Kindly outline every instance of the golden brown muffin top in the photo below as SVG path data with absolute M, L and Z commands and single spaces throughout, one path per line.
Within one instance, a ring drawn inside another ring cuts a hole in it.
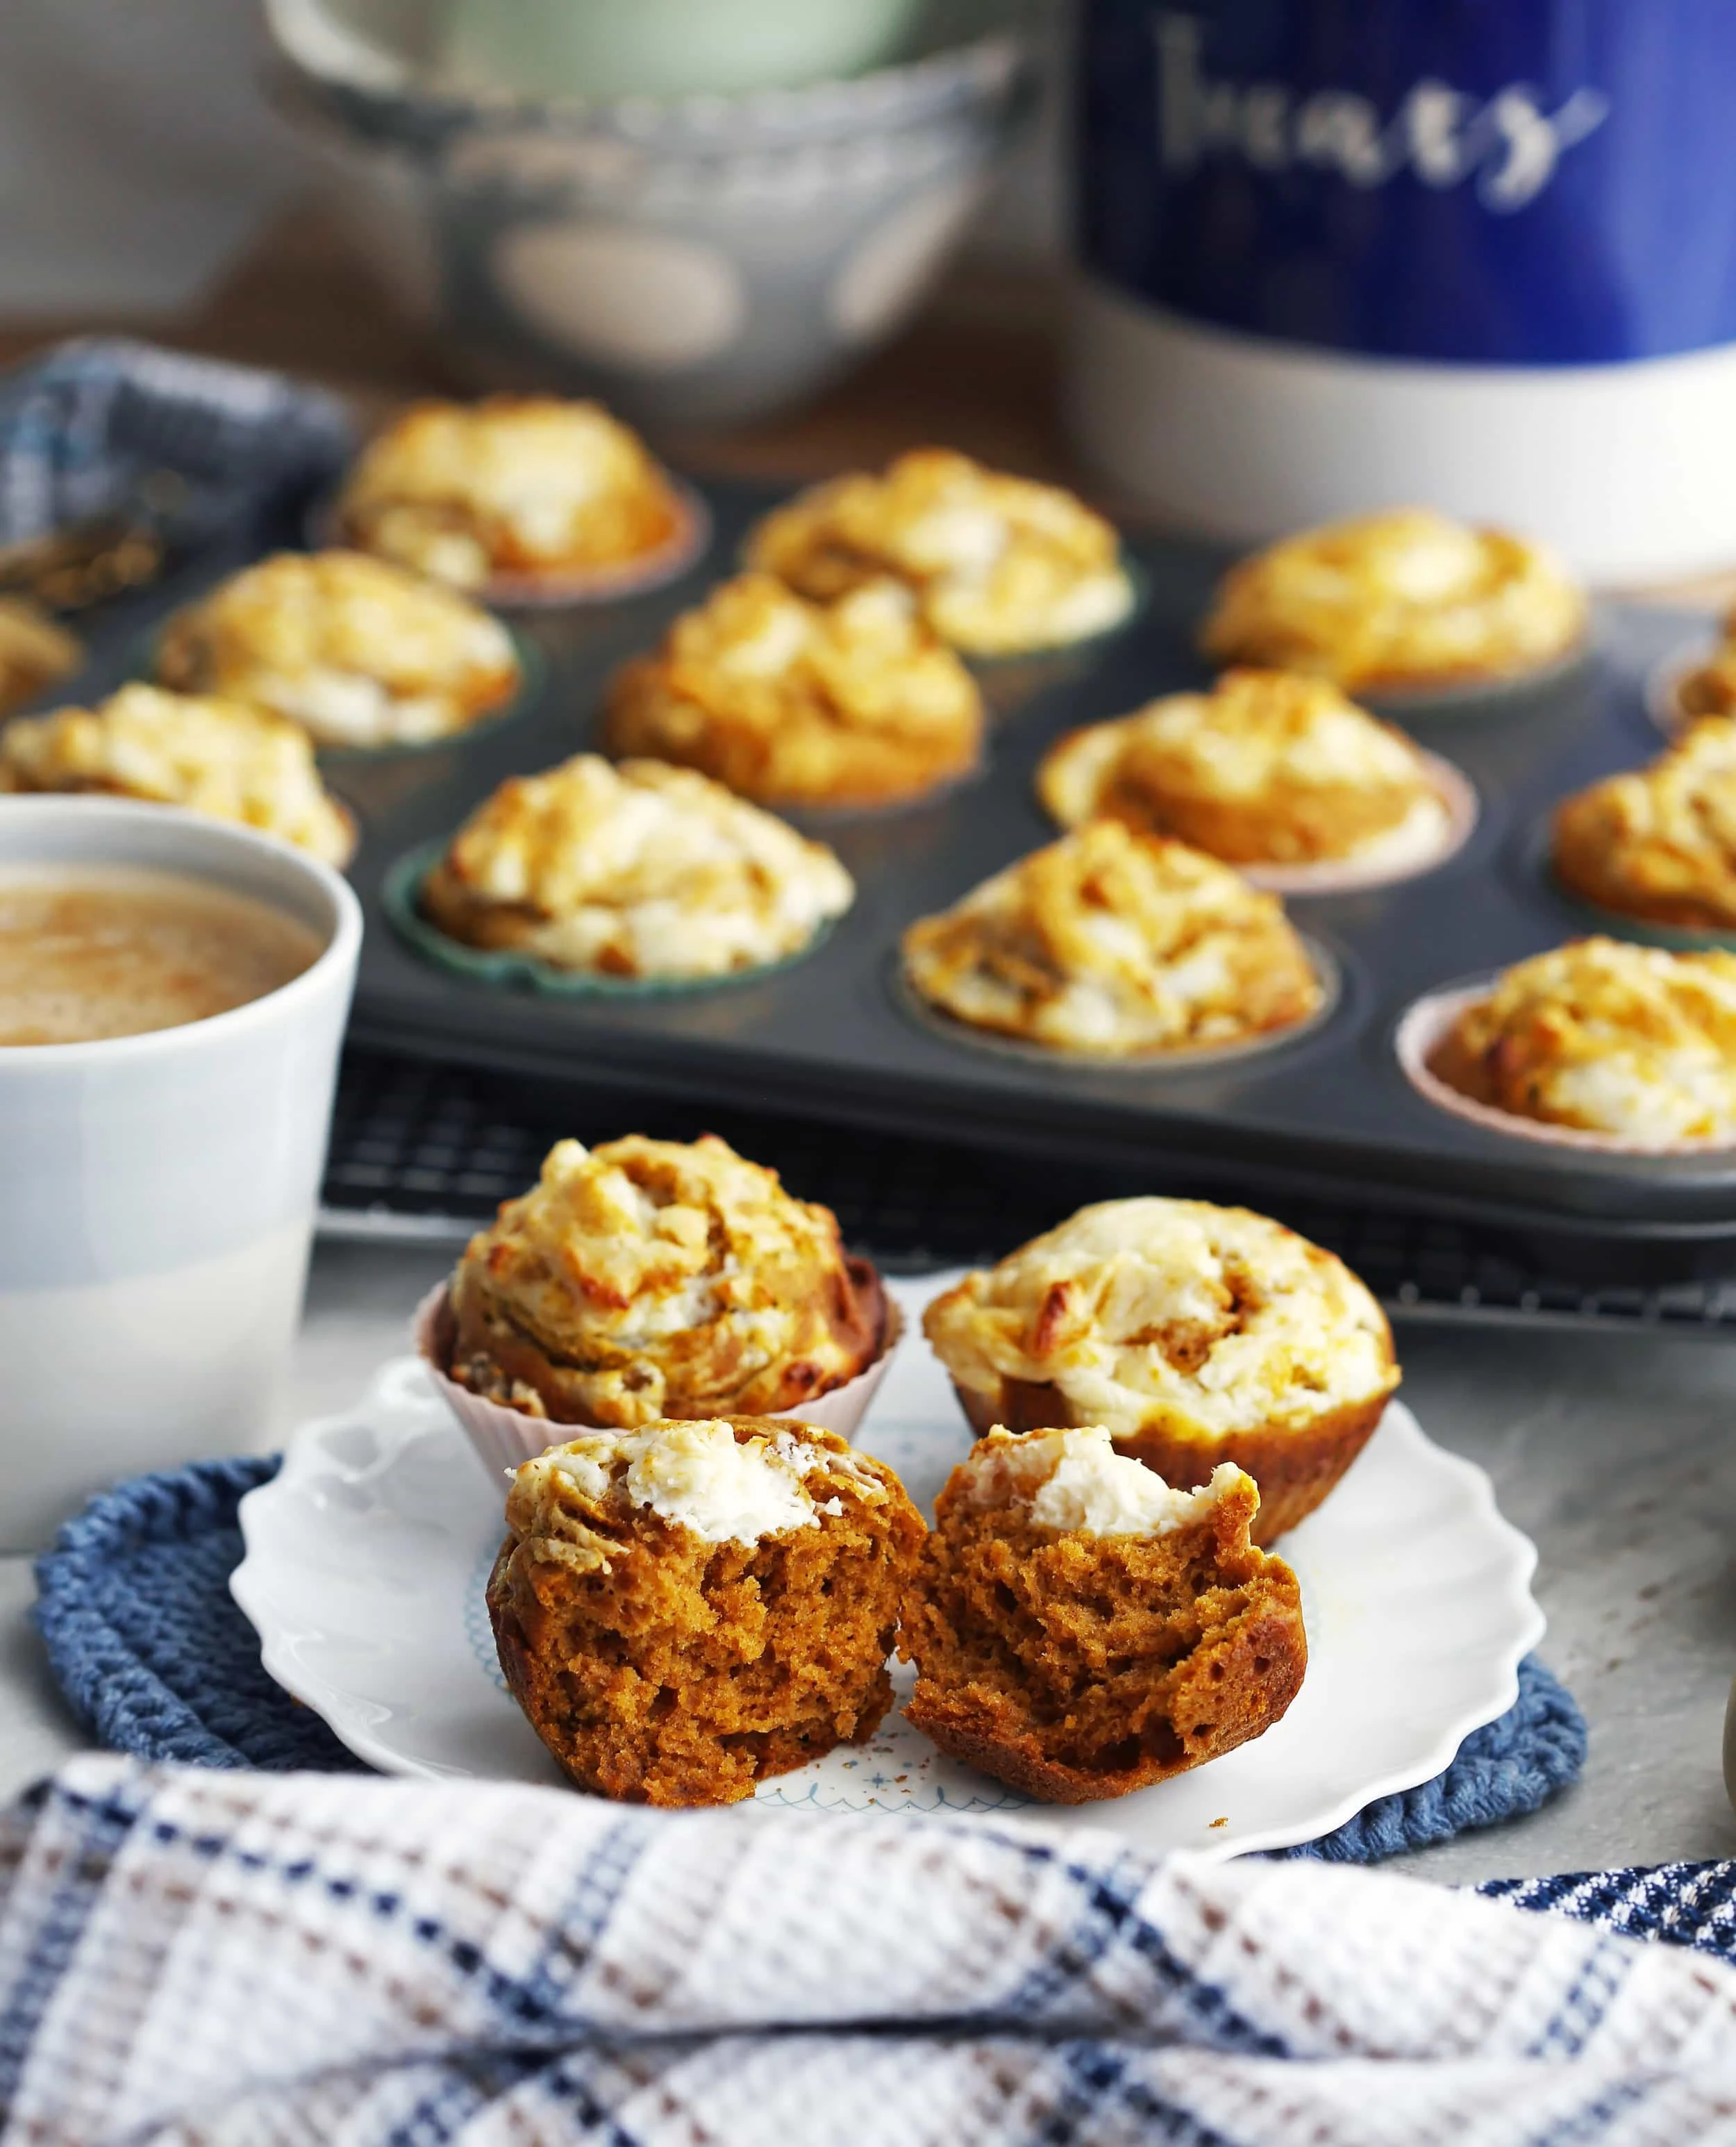
M 291 723 L 248 705 L 218 698 L 188 696 L 136 683 L 127 684 L 94 709 L 68 706 L 35 718 L 17 718 L 0 733 L 0 788 L 38 792 L 104 792 L 184 807 L 278 835 L 334 865 L 343 865 L 354 844 L 350 818 L 323 788 L 308 733 Z
M 1440 839 L 1448 819 L 1419 751 L 1404 733 L 1367 713 L 1328 680 L 1297 673 L 1245 669 L 1226 673 L 1209 692 L 1163 696 L 1127 718 L 1086 727 L 1060 739 L 1040 763 L 1037 783 L 1043 805 L 1063 826 L 1073 827 L 1098 815 L 1174 834 L 1233 863 L 1289 862 L 1370 855 L 1406 843 L 1419 850 Z
M 84 657 L 81 643 L 33 602 L 23 597 L 0 595 L 0 716 L 31 699 L 40 691 L 76 670 Z
M 569 1545 L 569 1563 L 589 1555 L 605 1571 L 615 1532 L 643 1511 L 708 1543 L 753 1544 L 797 1530 L 818 1528 L 843 1514 L 844 1499 L 883 1504 L 893 1474 L 828 1429 L 788 1419 L 747 1416 L 713 1419 L 658 1419 L 632 1429 L 594 1431 L 555 1447 L 518 1467 L 508 1493 L 505 1520 L 513 1534 Z
M 472 404 L 431 401 L 416 404 L 369 443 L 350 472 L 338 503 L 339 522 L 348 538 L 456 588 L 479 589 L 493 576 L 623 566 L 666 545 L 678 531 L 682 513 L 668 478 L 638 435 L 595 402 L 498 394 Z
M 1060 488 L 989 471 L 959 453 L 925 448 L 898 457 L 883 474 L 853 473 L 813 488 L 766 517 L 748 539 L 748 562 L 815 598 L 830 598 L 873 578 L 891 575 L 913 590 L 928 624 L 953 647 L 978 656 L 1004 654 L 1075 643 L 1119 623 L 1135 600 L 1113 526 Z
M 663 1417 L 757 1414 L 769 1394 L 781 1409 L 843 1384 L 871 1361 L 880 1344 L 883 1308 L 848 1264 L 832 1212 L 786 1194 L 778 1178 L 709 1134 L 688 1145 L 630 1136 L 589 1150 L 569 1139 L 550 1150 L 537 1187 L 501 1206 L 496 1222 L 472 1239 L 453 1277 L 453 1378 L 530 1413 L 602 1426 L 633 1428 Z
M 1524 961 L 1505 971 L 1491 993 L 1463 1010 L 1433 1058 L 1436 1074 L 1475 1100 L 1510 1114 L 1642 1143 L 1736 1140 L 1736 953 L 1718 949 L 1684 954 L 1603 938 L 1589 937 Z
M 1554 845 L 1558 869 L 1586 898 L 1620 910 L 1708 928 L 1736 928 L 1736 718 L 1703 718 L 1647 768 L 1607 778 L 1562 803 L 1555 815 Z
M 1586 627 L 1583 595 L 1545 548 L 1499 531 L 1473 529 L 1431 510 L 1407 508 L 1360 517 L 1301 533 L 1239 562 L 1223 579 L 1201 633 L 1201 648 L 1215 660 L 1317 673 L 1349 689 L 1399 689 L 1520 673 L 1553 661 L 1580 640 Z
M 984 719 L 980 690 L 960 660 L 921 622 L 908 590 L 889 579 L 864 583 L 832 603 L 809 602 L 768 574 L 748 573 L 720 584 L 673 623 L 659 650 L 625 667 L 612 686 L 610 738 L 617 746 L 701 765 L 738 790 L 768 801 L 844 802 L 918 789 L 975 763 Z
M 644 759 L 611 763 L 586 753 L 538 776 L 511 778 L 475 811 L 451 842 L 430 903 L 445 927 L 471 937 L 468 915 L 497 911 L 516 928 L 496 937 L 570 968 L 641 978 L 707 975 L 774 961 L 798 951 L 853 900 L 853 883 L 832 851 L 696 772 Z
M 389 563 L 351 550 L 276 553 L 237 574 L 170 620 L 161 644 L 158 669 L 167 683 L 252 701 L 303 723 L 324 744 L 365 746 L 412 742 L 451 733 L 508 698 L 519 684 L 519 664 L 511 637 L 501 622 L 464 598 Z
M 910 926 L 903 940 L 905 976 L 920 996 L 960 1021 L 1054 1048 L 1120 1055 L 1224 1043 L 1303 1019 L 1322 1003 L 1321 984 L 1278 898 L 1254 889 L 1238 873 L 1183 843 L 1130 831 L 1117 821 L 1096 821 L 993 875 L 949 910 Z
M 1391 1392 L 1399 1382 L 1387 1321 L 1369 1290 L 1333 1255 L 1263 1215 L 1197 1201 L 1147 1197 L 1095 1204 L 936 1299 L 924 1316 L 924 1333 L 960 1386 L 993 1394 L 1005 1379 L 1053 1384 L 1079 1422 L 1125 1438 L 1153 1424 L 1206 1439 L 1255 1428 L 1304 1429 L 1331 1413 Z

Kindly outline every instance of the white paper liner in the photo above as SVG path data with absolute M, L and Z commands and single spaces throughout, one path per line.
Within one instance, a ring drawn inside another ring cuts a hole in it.
M 1436 754 L 1420 753 L 1428 785 L 1444 808 L 1447 820 L 1433 841 L 1408 855 L 1323 860 L 1293 864 L 1244 864 L 1236 867 L 1249 882 L 1269 892 L 1297 896 L 1319 895 L 1367 889 L 1411 879 L 1435 869 L 1461 851 L 1477 827 L 1480 805 L 1474 785 L 1458 766 Z
M 444 1368 L 450 1347 L 448 1284 L 442 1281 L 418 1304 L 412 1320 L 413 1344 L 433 1383 L 464 1430 L 484 1468 L 497 1479 L 550 1449 L 596 1428 L 538 1418 L 478 1395 L 451 1379 Z M 800 1406 L 767 1415 L 817 1426 L 851 1441 L 886 1375 L 902 1338 L 903 1324 L 899 1308 L 888 1294 L 885 1300 L 885 1324 L 881 1350 L 875 1360 L 853 1379 Z
M 1467 1097 L 1438 1077 L 1428 1063 L 1456 1019 L 1469 1006 L 1488 997 L 1500 979 L 1493 974 L 1476 981 L 1427 995 L 1415 1002 L 1400 1020 L 1393 1040 L 1398 1063 L 1413 1088 L 1429 1103 L 1466 1121 L 1503 1135 L 1585 1152 L 1657 1157 L 1728 1154 L 1733 1144 L 1713 1139 L 1649 1143 L 1530 1119 L 1502 1110 Z
M 1643 688 L 1644 706 L 1653 724 L 1668 738 L 1674 740 L 1694 718 L 1681 706 L 1681 689 L 1688 675 L 1703 667 L 1723 644 L 1716 635 L 1698 638 L 1690 646 L 1660 658 L 1648 673 Z

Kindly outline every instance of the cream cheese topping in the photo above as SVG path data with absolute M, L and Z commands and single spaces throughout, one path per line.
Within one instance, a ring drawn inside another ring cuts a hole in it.
M 990 1508 L 1023 1506 L 1035 1526 L 1099 1536 L 1163 1536 L 1205 1517 L 1243 1480 L 1243 1472 L 1232 1464 L 1220 1464 L 1206 1484 L 1194 1490 L 1172 1489 L 1158 1474 L 1115 1449 L 1108 1428 L 1094 1425 L 1017 1434 L 995 1426 L 961 1465 L 969 1483 L 972 1503 Z
M 801 1426 L 740 1441 L 728 1419 L 658 1422 L 629 1431 L 588 1433 L 526 1464 L 517 1472 L 516 1488 L 533 1498 L 546 1489 L 548 1475 L 567 1477 L 586 1500 L 601 1501 L 618 1485 L 631 1505 L 647 1509 L 707 1542 L 753 1545 L 771 1536 L 819 1525 L 819 1516 L 843 1513 L 837 1496 L 817 1501 L 806 1480 L 818 1471 L 843 1474 L 870 1496 L 884 1495 L 870 1474 L 855 1466 L 849 1454 L 827 1450 L 803 1438 Z

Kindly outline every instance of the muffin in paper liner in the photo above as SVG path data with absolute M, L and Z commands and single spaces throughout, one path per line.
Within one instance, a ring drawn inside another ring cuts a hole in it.
M 713 537 L 713 520 L 708 503 L 695 488 L 667 473 L 678 512 L 678 527 L 663 543 L 631 560 L 588 570 L 544 574 L 493 574 L 476 587 L 458 591 L 479 604 L 507 611 L 557 608 L 626 599 L 660 589 L 683 576 L 707 555 Z M 311 549 L 326 549 L 353 541 L 344 537 L 335 496 L 318 502 L 305 518 L 303 533 Z
M 1400 1067 L 1413 1089 L 1429 1104 L 1483 1129 L 1507 1136 L 1593 1153 L 1656 1157 L 1708 1156 L 1732 1153 L 1732 1144 L 1715 1138 L 1647 1143 L 1508 1113 L 1463 1094 L 1433 1071 L 1430 1060 L 1462 1013 L 1489 994 L 1500 979 L 1493 974 L 1423 996 L 1404 1013 L 1394 1033 L 1394 1048 Z
M 413 1346 L 438 1392 L 451 1409 L 486 1470 L 510 1472 L 579 1432 L 603 1427 L 542 1419 L 479 1396 L 452 1379 L 446 1369 L 453 1344 L 453 1321 L 448 1284 L 443 1280 L 424 1297 L 412 1318 Z M 796 1407 L 772 1414 L 775 1418 L 817 1425 L 850 1441 L 878 1392 L 901 1342 L 904 1321 L 897 1303 L 888 1295 L 879 1352 L 873 1361 L 852 1379 Z

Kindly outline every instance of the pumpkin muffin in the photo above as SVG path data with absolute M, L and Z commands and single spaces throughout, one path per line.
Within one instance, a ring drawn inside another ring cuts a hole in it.
M 367 446 L 349 473 L 337 507 L 343 541 L 457 588 L 481 593 L 501 581 L 552 584 L 647 569 L 688 548 L 693 534 L 693 511 L 638 435 L 594 402 L 498 394 L 473 404 L 428 401 L 413 406 Z
M 18 596 L 0 596 L 0 717 L 23 705 L 78 669 L 85 654 L 80 642 L 33 600 Z
M 926 622 L 943 640 L 969 656 L 998 657 L 1067 646 L 1106 631 L 1129 616 L 1137 599 L 1113 525 L 1062 488 L 990 471 L 956 452 L 929 448 L 905 453 L 881 474 L 853 473 L 814 488 L 768 515 L 749 537 L 747 563 L 778 577 L 806 597 L 824 602 L 888 575 L 909 588 Z
M 1583 641 L 1586 629 L 1585 598 L 1564 570 L 1544 548 L 1499 531 L 1473 529 L 1430 510 L 1411 508 L 1375 513 L 1301 533 L 1241 562 L 1224 576 L 1201 633 L 1201 648 L 1213 661 L 1303 672 L 1329 678 L 1348 691 L 1403 693 L 1519 677 L 1556 663 Z
M 1370 1437 L 1400 1379 L 1388 1322 L 1368 1289 L 1334 1256 L 1276 1223 L 1248 1211 L 1196 1201 L 1144 1197 L 1093 1204 L 934 1299 L 923 1328 L 974 1429 L 1103 1425 L 1117 1446 L 1180 1489 L 1200 1486 L 1226 1461 L 1246 1470 L 1260 1489 L 1255 1542 L 1267 1544 L 1313 1511 L 1335 1486 Z
M 1736 1142 L 1736 952 L 1681 953 L 1591 937 L 1523 961 L 1504 973 L 1489 993 L 1463 1008 L 1428 1057 L 1428 1070 L 1448 1087 L 1476 1103 L 1513 1117 L 1600 1134 L 1643 1146 Z
M 1736 718 L 1703 718 L 1645 769 L 1613 775 L 1563 801 L 1553 816 L 1552 857 L 1555 875 L 1568 891 L 1599 907 L 1654 923 L 1707 931 L 1736 931 Z
M 1173 836 L 1227 862 L 1244 865 L 1423 860 L 1443 844 L 1450 821 L 1422 755 L 1404 733 L 1368 714 L 1325 679 L 1280 672 L 1244 670 L 1227 673 L 1210 692 L 1167 695 L 1125 718 L 1088 726 L 1064 736 L 1047 753 L 1037 774 L 1039 798 L 1053 818 L 1068 828 L 1099 817 L 1117 819 L 1137 829 Z
M 809 602 L 765 574 L 747 574 L 718 586 L 700 606 L 677 618 L 658 650 L 625 665 L 610 687 L 605 742 L 616 754 L 641 753 L 698 768 L 741 794 L 768 803 L 808 807 L 879 805 L 911 799 L 971 769 L 979 757 L 983 726 L 982 694 L 964 665 L 918 618 L 908 592 L 891 580 L 866 583 L 830 603 Z
M 495 1221 L 472 1239 L 449 1284 L 450 1378 L 474 1394 L 552 1423 L 630 1429 L 663 1419 L 771 1414 L 798 1409 L 852 1379 L 879 1356 L 888 1334 L 886 1297 L 872 1265 L 846 1255 L 833 1212 L 785 1193 L 776 1173 L 747 1161 L 713 1135 L 688 1144 L 629 1136 L 591 1149 L 562 1140 L 546 1156 L 538 1185 L 501 1206 Z
M 473 947 L 526 953 L 563 971 L 618 979 L 704 979 L 764 966 L 796 956 L 853 903 L 853 882 L 832 851 L 697 773 L 650 761 L 609 762 L 582 754 L 541 775 L 510 778 L 466 821 L 423 883 L 419 903 L 425 915 L 449 937 Z
M 609 1797 L 665 1806 L 728 1804 L 751 1795 L 757 1783 L 871 1735 L 891 1704 L 886 1663 L 924 1526 L 893 1472 L 816 1426 L 749 1417 L 648 1424 L 635 1430 L 591 1433 L 526 1463 L 516 1471 L 507 1502 L 507 1533 L 486 1596 L 507 1684 L 550 1752 L 579 1788 Z
M 339 868 L 354 850 L 355 828 L 349 814 L 323 788 L 308 736 L 299 726 L 244 703 L 177 693 L 142 683 L 130 683 L 93 709 L 68 706 L 39 717 L 18 718 L 0 733 L 0 791 L 103 793 L 180 806 L 273 834 Z
M 321 747 L 376 748 L 423 744 L 460 733 L 511 701 L 522 684 L 520 664 L 511 637 L 500 622 L 465 599 L 403 569 L 356 552 L 281 553 L 247 568 L 171 619 L 159 644 L 157 668 L 161 682 L 179 690 L 246 701 L 302 724 Z
M 1323 988 L 1278 899 L 1253 888 L 1231 868 L 1182 843 L 1098 820 L 993 876 L 946 913 L 917 921 L 903 936 L 903 975 L 919 998 L 962 1023 L 1059 1052 L 1132 1058 L 1242 1043 L 1295 1026 L 1322 1006 Z
M 990 1431 L 953 1471 L 937 1504 L 935 1528 L 923 1546 L 899 1645 L 919 1671 L 906 1717 L 952 1755 L 1042 1799 L 1069 1804 L 1121 1795 L 1213 1760 L 1262 1734 L 1283 1716 L 1302 1685 L 1308 1656 L 1298 1584 L 1289 1566 L 1252 1544 L 1248 1529 L 1261 1500 L 1252 1478 L 1225 1463 L 1197 1490 L 1173 1489 L 1156 1474 L 1116 1451 L 1104 1427 Z

